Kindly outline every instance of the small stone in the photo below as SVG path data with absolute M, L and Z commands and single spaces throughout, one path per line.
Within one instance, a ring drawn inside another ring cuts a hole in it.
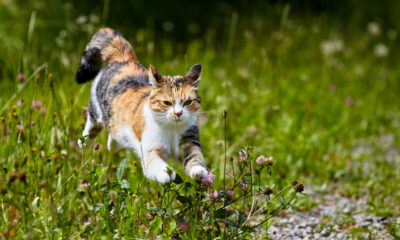
M 373 219 L 366 219 L 364 220 L 363 220 L 360 226 L 361 228 L 365 228 L 371 225 L 373 221 L 371 220 Z
M 346 235 L 344 234 L 346 233 L 340 232 L 338 234 L 337 232 L 336 238 L 339 239 L 344 239 Z
M 321 231 L 320 235 L 321 234 L 322 236 L 326 236 L 325 237 L 329 235 L 330 229 L 326 227 Z

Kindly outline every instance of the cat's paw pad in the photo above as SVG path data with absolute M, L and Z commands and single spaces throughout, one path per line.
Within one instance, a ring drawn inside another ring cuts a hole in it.
M 202 178 L 207 177 L 208 173 L 208 171 L 202 166 L 195 166 L 191 168 L 189 174 L 190 177 L 193 178 L 201 179 Z

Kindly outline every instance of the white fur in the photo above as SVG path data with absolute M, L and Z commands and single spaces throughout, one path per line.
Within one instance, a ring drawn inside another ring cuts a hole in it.
M 103 115 L 101 110 L 99 102 L 97 98 L 96 89 L 97 91 L 97 86 L 100 80 L 103 73 L 103 69 L 96 77 L 93 83 L 92 82 L 91 90 L 90 99 L 92 102 L 92 104 L 96 113 L 99 118 L 94 120 L 96 120 L 96 122 L 102 122 Z
M 150 85 L 151 83 L 154 88 L 157 84 L 156 78 L 155 80 L 153 73 L 152 75 L 152 72 L 150 68 L 149 67 L 148 72 L 149 79 Z
M 196 166 L 192 167 L 189 173 L 189 176 L 192 178 L 202 178 L 207 176 L 208 174 L 207 170 L 202 166 Z

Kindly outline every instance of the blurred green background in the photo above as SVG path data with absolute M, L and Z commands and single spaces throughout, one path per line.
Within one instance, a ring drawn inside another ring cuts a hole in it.
M 27 199 L 57 189 L 55 171 L 57 164 L 33 163 L 40 171 L 34 171 L 23 161 L 25 153 L 36 144 L 43 143 L 44 156 L 32 160 L 44 159 L 58 150 L 55 144 L 59 141 L 71 154 L 58 160 L 63 167 L 63 181 L 80 166 L 79 150 L 69 148 L 68 143 L 77 139 L 83 127 L 82 115 L 89 98 L 89 85 L 76 85 L 74 78 L 84 47 L 97 29 L 106 26 L 116 29 L 131 42 L 142 64 L 147 67 L 151 63 L 163 74 L 184 74 L 194 63 L 202 63 L 204 73 L 200 88 L 203 112 L 200 117 L 201 139 L 208 166 L 214 171 L 220 180 L 223 175 L 222 166 L 224 132 L 222 113 L 225 108 L 228 112 L 228 155 L 235 156 L 243 145 L 251 145 L 257 154 L 273 155 L 276 159 L 275 172 L 279 186 L 296 179 L 305 182 L 310 193 L 339 192 L 342 196 L 367 198 L 368 206 L 364 211 L 382 216 L 398 217 L 400 206 L 400 95 L 399 1 L 209 1 L 62 1 L 22 1 L 0 0 L 0 115 L 7 120 L 18 100 L 23 99 L 25 106 L 30 106 L 32 100 L 41 100 L 47 111 L 45 116 L 33 115 L 39 125 L 29 143 L 20 142 L 17 137 L 16 122 L 7 124 L 11 130 L 3 130 L 0 151 L 0 163 L 3 167 L 0 183 L 7 187 L 9 173 L 24 168 L 31 185 L 26 186 Z M 105 152 L 96 162 L 101 165 L 116 165 L 120 160 Z M 18 118 L 27 129 L 33 114 L 21 109 Z M 298 205 L 307 210 L 314 205 L 311 195 Z M 11 191 L 3 196 L 4 202 L 11 204 L 18 194 Z M 107 135 L 103 132 L 97 141 L 105 148 Z M 48 183 L 46 190 L 40 189 L 37 184 L 43 180 Z M 19 83 L 17 77 L 20 72 L 25 76 L 26 83 Z M 78 178 L 67 187 L 73 191 L 78 183 Z

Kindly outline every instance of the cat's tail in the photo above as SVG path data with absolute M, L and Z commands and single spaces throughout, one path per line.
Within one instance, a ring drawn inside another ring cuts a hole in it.
M 122 35 L 118 32 L 112 29 L 108 28 L 101 28 L 95 33 L 90 41 L 87 45 L 83 54 L 80 65 L 75 77 L 78 83 L 83 83 L 88 81 L 94 78 L 98 73 L 101 70 L 103 61 L 104 61 L 107 66 L 115 62 L 134 61 L 138 61 L 136 57 L 135 53 L 132 47 L 128 41 L 124 39 Z

